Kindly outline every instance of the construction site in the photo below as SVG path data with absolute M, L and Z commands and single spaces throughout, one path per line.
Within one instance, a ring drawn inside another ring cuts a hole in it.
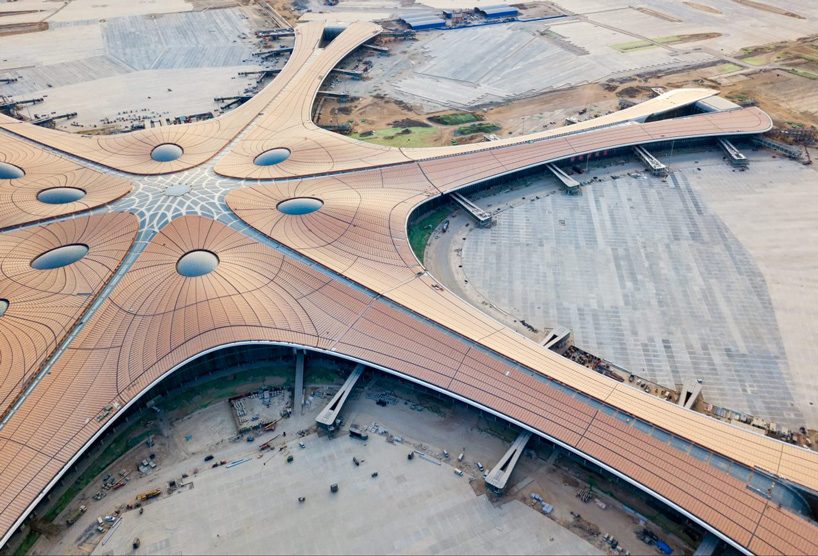
M 513 475 L 499 495 L 484 484 L 494 461 L 499 461 L 518 431 L 493 417 L 401 380 L 371 370 L 357 376 L 338 413 L 339 426 L 330 432 L 320 423 L 321 411 L 332 406 L 333 396 L 344 392 L 349 367 L 319 357 L 307 362 L 304 394 L 310 405 L 288 408 L 272 427 L 261 423 L 241 431 L 235 420 L 237 401 L 262 403 L 283 389 L 271 383 L 287 384 L 287 396 L 292 395 L 293 365 L 279 349 L 255 350 L 255 360 L 268 361 L 222 369 L 209 376 L 201 371 L 214 363 L 201 362 L 181 375 L 206 376 L 196 387 L 180 382 L 128 418 L 132 423 L 102 442 L 112 451 L 123 445 L 136 445 L 96 474 L 56 515 L 47 535 L 31 548 L 31 554 L 108 553 L 377 553 L 394 552 L 447 553 L 525 553 L 640 554 L 660 544 L 682 555 L 702 533 L 676 515 L 650 503 L 643 495 L 599 470 L 588 467 L 557 447 L 531 439 L 515 463 Z M 257 383 L 263 370 L 262 385 L 248 395 L 223 398 L 227 384 L 236 389 Z M 310 534 L 317 520 L 327 523 L 321 536 Z M 194 400 L 196 409 L 178 403 L 178 398 Z M 341 513 L 343 520 L 328 518 Z
M 0 1 L 0 554 L 417 554 L 804 555 L 818 553 L 818 346 L 816 158 L 818 141 L 818 4 L 809 0 L 685 0 L 558 0 L 499 5 L 495 0 L 112 0 Z

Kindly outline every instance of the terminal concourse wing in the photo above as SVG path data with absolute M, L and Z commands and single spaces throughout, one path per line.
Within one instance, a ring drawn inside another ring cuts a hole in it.
M 403 377 L 499 415 L 594 462 L 668 503 L 743 551 L 763 553 L 818 553 L 818 527 L 748 487 L 753 478 L 766 477 L 818 492 L 818 454 L 738 429 L 616 382 L 556 354 L 503 326 L 442 287 L 416 259 L 408 242 L 407 223 L 414 209 L 434 198 L 520 170 L 639 145 L 763 133 L 773 125 L 768 115 L 754 107 L 657 119 L 714 95 L 708 88 L 672 91 L 630 108 L 558 130 L 479 144 L 425 149 L 398 149 L 365 143 L 320 129 L 311 121 L 314 99 L 330 71 L 352 51 L 381 32 L 377 24 L 355 23 L 326 45 L 322 22 L 297 26 L 293 53 L 278 77 L 243 106 L 212 120 L 110 136 L 81 136 L 41 128 L 0 115 L 0 161 L 25 174 L 0 181 L 0 228 L 24 226 L 42 219 L 72 218 L 0 233 L 0 300 L 8 300 L 0 317 L 0 400 L 7 420 L 0 430 L 0 524 L 4 543 L 61 476 L 123 411 L 180 366 L 202 354 L 229 345 L 262 342 L 306 348 L 356 361 Z M 130 181 L 81 165 L 77 158 L 130 174 L 170 174 L 203 165 L 208 180 L 224 176 L 232 189 L 223 201 L 251 229 L 244 233 L 208 217 L 185 215 L 172 220 L 131 254 L 132 265 L 120 267 L 141 229 L 135 216 L 121 212 L 77 217 L 76 212 L 106 205 L 131 191 Z M 33 268 L 39 256 L 63 245 L 88 252 L 75 264 L 47 271 Z M 84 190 L 82 199 L 46 206 L 40 193 L 55 188 Z M 182 150 L 165 162 L 156 160 L 154 149 L 169 144 Z M 233 179 L 263 180 L 244 187 Z M 192 268 L 179 262 L 194 252 Z M 310 209 L 285 210 L 294 201 Z M 57 348 L 65 338 L 72 339 L 62 352 Z
M 814 526 L 786 509 L 780 509 L 747 488 L 742 480 L 650 433 L 635 419 L 557 382 L 545 379 L 506 356 L 348 281 L 279 252 L 217 222 L 190 215 L 173 221 L 151 242 L 53 368 L 0 431 L 0 523 L 5 531 L 13 530 L 27 510 L 106 427 L 115 421 L 116 415 L 183 363 L 220 346 L 265 342 L 304 347 L 354 360 L 413 380 L 503 416 L 594 461 L 674 505 L 739 546 L 793 553 L 818 549 Z M 202 250 L 218 255 L 218 266 L 193 280 L 179 274 L 176 263 L 187 253 Z

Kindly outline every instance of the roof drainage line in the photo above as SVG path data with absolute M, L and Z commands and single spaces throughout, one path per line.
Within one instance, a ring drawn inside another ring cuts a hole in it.
M 75 323 L 70 331 L 63 340 L 51 354 L 23 392 L 18 397 L 12 406 L 5 411 L 0 422 L 0 432 L 8 422 L 16 413 L 31 393 L 46 375 L 50 374 L 52 368 L 86 324 L 93 316 L 100 307 L 108 298 L 114 288 L 131 267 L 138 257 L 149 243 L 141 237 L 143 230 L 139 230 L 128 252 L 111 277 L 95 297 L 89 306 Z
M 111 416 L 77 452 L 63 465 L 55 476 L 43 489 L 0 540 L 0 548 L 4 545 L 36 506 L 56 484 L 69 469 L 102 434 L 131 406 L 163 380 L 184 366 L 205 355 L 225 348 L 246 345 L 270 345 L 298 348 L 334 356 L 368 366 L 428 388 L 491 414 L 545 439 L 595 464 L 669 506 L 697 523 L 747 556 L 753 556 L 752 552 L 703 520 L 637 481 L 578 449 L 515 419 L 465 397 L 386 367 L 355 357 L 316 347 L 294 343 L 251 340 L 245 341 L 229 342 L 200 352 L 190 357 L 159 376 Z

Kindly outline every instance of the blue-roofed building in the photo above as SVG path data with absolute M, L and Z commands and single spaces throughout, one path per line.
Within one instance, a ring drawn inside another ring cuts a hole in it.
M 484 15 L 488 19 L 496 19 L 501 18 L 516 17 L 520 14 L 517 8 L 507 5 L 502 4 L 500 5 L 496 5 L 480 7 L 476 7 L 475 11 Z
M 436 13 L 426 13 L 428 14 L 423 14 L 402 16 L 400 19 L 411 28 L 414 30 L 438 29 L 446 27 L 446 21 Z

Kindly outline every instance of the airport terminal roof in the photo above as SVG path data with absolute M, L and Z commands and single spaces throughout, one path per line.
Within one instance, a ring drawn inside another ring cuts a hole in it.
M 313 101 L 322 82 L 340 60 L 381 31 L 374 23 L 355 23 L 321 50 L 322 23 L 298 25 L 294 50 L 280 76 L 243 106 L 212 120 L 112 136 L 81 137 L 0 117 L 0 159 L 23 169 L 25 176 L 0 181 L 0 228 L 25 227 L 0 234 L 0 297 L 9 303 L 1 317 L 4 417 L 0 431 L 0 525 L 4 542 L 69 467 L 128 407 L 180 366 L 203 353 L 229 345 L 264 342 L 303 347 L 347 358 L 399 375 L 495 413 L 601 465 L 670 504 L 745 552 L 818 553 L 818 526 L 764 495 L 753 481 L 756 471 L 818 491 L 818 454 L 751 433 L 682 408 L 595 373 L 515 333 L 448 291 L 426 272 L 410 250 L 406 227 L 410 213 L 427 200 L 488 179 L 547 162 L 619 147 L 692 138 L 762 133 L 771 127 L 770 118 L 757 107 L 646 122 L 646 118 L 714 95 L 714 90 L 676 90 L 626 110 L 558 130 L 482 144 L 422 149 L 398 149 L 365 143 L 320 129 L 310 120 Z M 157 205 L 132 206 L 139 216 L 104 206 L 140 187 L 139 176 L 172 174 L 195 168 L 230 183 L 224 202 L 232 212 L 221 221 L 179 210 L 165 221 L 153 216 Z M 80 261 L 60 268 L 36 270 L 29 263 L 55 247 L 87 246 Z M 82 200 L 39 207 L 39 190 L 57 185 L 87 190 Z M 159 161 L 151 155 L 162 143 L 180 146 L 176 160 Z M 258 156 L 275 151 L 278 155 L 259 164 Z M 96 207 L 92 215 L 73 214 Z

